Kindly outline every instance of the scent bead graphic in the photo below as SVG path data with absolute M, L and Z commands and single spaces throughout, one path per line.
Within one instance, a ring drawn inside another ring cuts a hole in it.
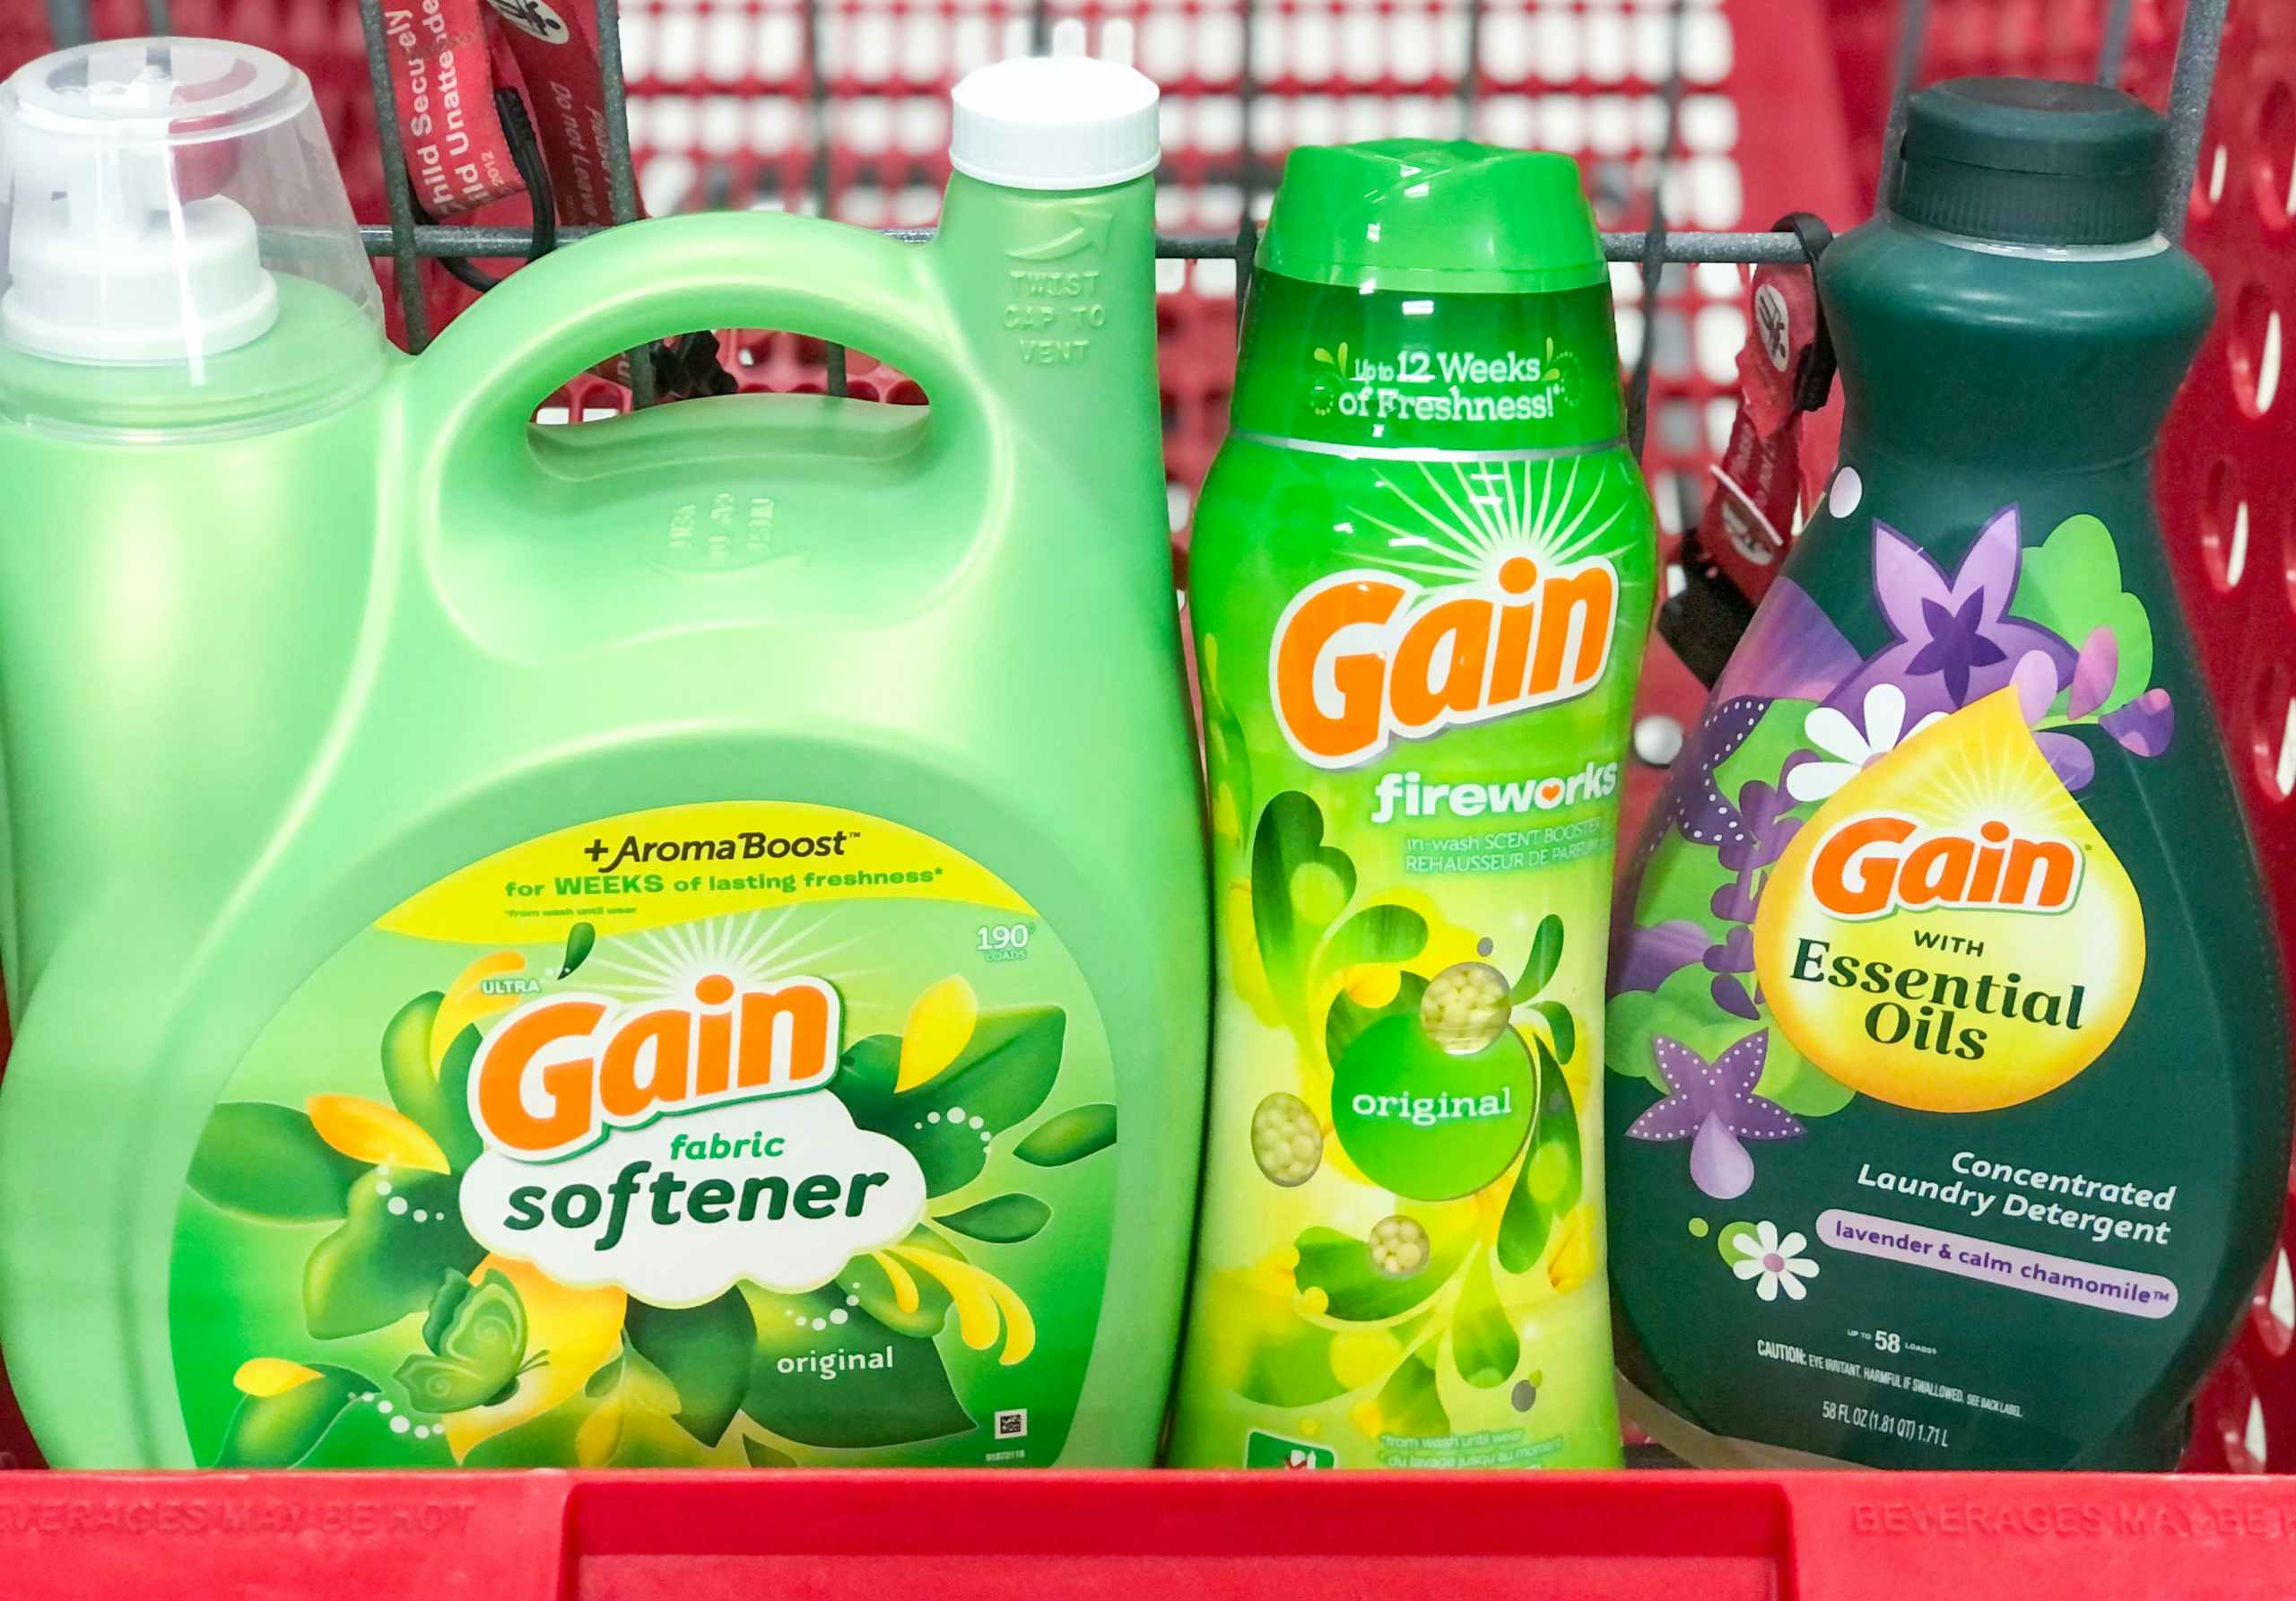
M 1323 1133 L 1310 1109 L 1299 1096 L 1276 1091 L 1263 1098 L 1252 1118 L 1252 1149 L 1260 1170 L 1271 1182 L 1287 1188 L 1295 1188 L 1313 1177 L 1322 1164 Z
M 1422 1025 L 1429 1040 L 1450 1054 L 1468 1056 L 1490 1045 L 1506 1027 L 1509 1013 L 1508 979 L 1497 969 L 1481 961 L 1463 961 L 1448 968 L 1429 983 L 1422 1003 Z
M 1395 1278 L 1409 1277 L 1426 1265 L 1431 1254 L 1431 1240 L 1425 1227 L 1414 1219 L 1400 1214 L 1381 1220 L 1370 1229 L 1368 1241 L 1372 1262 L 1380 1273 Z

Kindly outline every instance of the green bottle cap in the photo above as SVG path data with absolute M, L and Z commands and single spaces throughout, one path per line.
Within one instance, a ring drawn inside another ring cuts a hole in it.
M 1606 281 L 1607 270 L 1576 162 L 1559 154 L 1507 150 L 1464 141 L 1393 139 L 1341 146 L 1301 146 L 1290 154 L 1257 257 L 1257 268 L 1309 283 L 1390 290 L 1520 294 L 1574 290 Z
M 2049 247 L 2105 246 L 2143 240 L 2156 231 L 2166 137 L 2164 120 L 2132 96 L 2099 84 L 2012 78 L 1963 78 L 1941 83 L 1911 97 L 1890 209 L 1907 222 L 1977 239 Z

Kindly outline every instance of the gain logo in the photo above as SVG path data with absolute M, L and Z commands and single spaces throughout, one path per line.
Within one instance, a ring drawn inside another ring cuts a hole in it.
M 837 1072 L 841 1007 L 836 991 L 816 977 L 792 978 L 769 987 L 738 989 L 731 977 L 712 972 L 693 984 L 691 999 L 625 1005 L 600 995 L 555 994 L 517 1007 L 488 1036 L 471 1069 L 469 1103 L 474 1120 L 490 1145 L 527 1162 L 566 1156 L 595 1145 L 609 1127 L 639 1127 L 665 1114 L 691 1112 L 714 1104 L 797 1093 L 824 1086 Z
M 1269 660 L 1272 701 L 1284 738 L 1305 761 L 1326 770 L 1347 768 L 1380 753 L 1395 737 L 1421 738 L 1447 727 L 1483 722 L 1584 694 L 1600 680 L 1606 667 L 1616 626 L 1621 587 L 1613 566 L 1600 557 L 1544 570 L 1529 556 L 1516 555 L 1500 563 L 1493 579 L 1429 588 L 1391 573 L 1361 570 L 1340 572 L 1309 586 L 1293 598 L 1278 621 Z
M 546 0 L 488 0 L 492 8 L 504 22 L 534 38 L 547 43 L 559 44 L 566 42 L 571 35 L 568 24 Z
M 1863 922 L 1899 909 L 1920 911 L 1935 908 L 2061 913 L 2074 904 L 2082 878 L 2083 855 L 2070 840 L 2017 837 L 2003 821 L 1987 820 L 1972 834 L 1958 830 L 1925 831 L 1912 817 L 1885 813 L 1852 817 L 1831 830 L 1812 857 L 1809 880 L 1815 902 L 1839 920 Z

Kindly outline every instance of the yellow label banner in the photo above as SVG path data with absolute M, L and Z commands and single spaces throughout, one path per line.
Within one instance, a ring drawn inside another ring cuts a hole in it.
M 2126 1022 L 2144 972 L 2144 913 L 2125 868 L 2040 753 L 2011 687 L 1916 733 L 1840 787 L 1797 832 L 1764 890 L 1753 928 L 1756 974 L 1777 1023 L 1803 1055 L 1845 1085 L 1894 1105 L 1947 1113 L 1990 1110 L 2033 1100 L 2074 1077 L 2100 1055 Z
M 548 942 L 578 920 L 605 936 L 766 908 L 891 898 L 959 901 L 1027 915 L 1033 909 L 999 879 L 950 846 L 897 823 L 835 807 L 786 802 L 721 802 L 657 809 L 578 825 L 511 847 L 458 872 L 404 902 L 379 921 L 378 927 L 418 937 L 462 943 L 514 944 Z

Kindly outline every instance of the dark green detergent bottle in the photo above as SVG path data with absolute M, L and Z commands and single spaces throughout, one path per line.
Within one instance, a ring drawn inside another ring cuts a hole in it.
M 2161 1467 L 2175 1459 L 2187 1405 L 2250 1297 L 2279 1220 L 2291 1127 L 2283 986 L 2255 857 L 2165 564 L 2151 503 L 2153 438 L 2211 315 L 2205 272 L 2156 231 L 2165 130 L 2137 101 L 2092 85 L 1966 79 L 1916 97 L 1885 213 L 1834 244 L 1819 274 L 1849 404 L 1841 463 L 1822 508 L 1761 606 L 1679 761 L 1626 888 L 1610 981 L 1607 1120 L 1618 1322 L 1629 1410 L 1683 1453 L 1700 1460 L 1844 1460 L 1890 1466 Z

